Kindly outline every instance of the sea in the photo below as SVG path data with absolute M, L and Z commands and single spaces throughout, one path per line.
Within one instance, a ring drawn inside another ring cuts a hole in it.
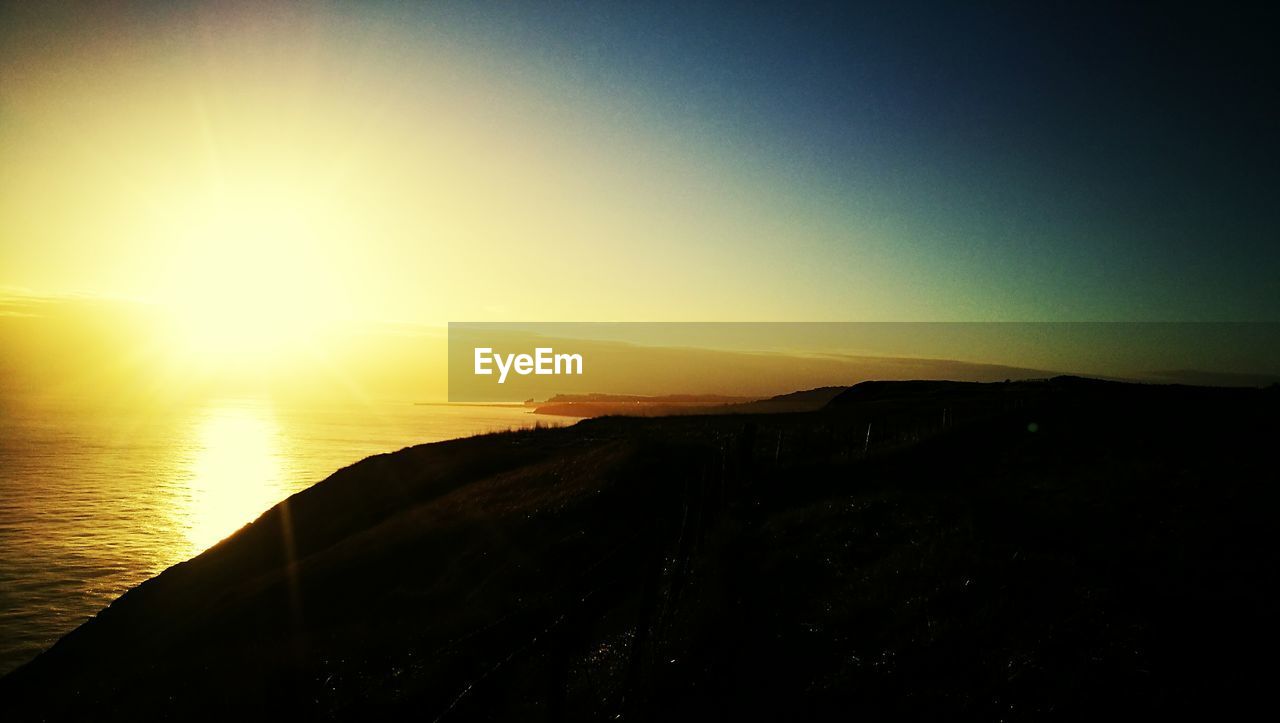
M 0 676 L 28 661 L 137 584 L 207 549 L 286 497 L 365 457 L 409 446 L 499 430 L 571 423 L 570 419 L 532 414 L 527 408 L 375 402 L 336 405 L 291 403 L 248 398 L 228 398 L 181 404 L 159 411 L 88 405 L 76 400 L 44 400 L 0 406 Z

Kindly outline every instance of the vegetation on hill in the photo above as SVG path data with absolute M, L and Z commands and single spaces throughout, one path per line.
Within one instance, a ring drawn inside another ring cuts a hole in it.
M 857 385 L 814 413 L 590 419 L 572 427 L 500 434 L 415 447 L 361 461 L 282 503 L 221 544 L 134 589 L 40 657 L 0 681 L 0 713 L 7 719 L 219 719 L 246 715 L 335 720 L 450 720 L 969 719 L 1032 720 L 1244 711 L 1268 695 L 1275 628 L 1265 592 L 1274 578 L 1275 443 L 1280 399 L 1276 391 L 1128 385 L 1063 378 L 1006 384 L 894 383 Z

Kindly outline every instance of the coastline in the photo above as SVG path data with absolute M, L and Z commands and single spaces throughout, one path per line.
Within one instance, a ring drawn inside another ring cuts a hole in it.
M 0 680 L 0 710 L 48 717 L 178 715 L 208 720 L 252 708 L 303 717 L 519 716 L 555 709 L 573 720 L 645 710 L 694 719 L 726 705 L 736 718 L 759 719 L 804 710 L 823 718 L 840 711 L 990 713 L 993 698 L 1039 711 L 1224 706 L 1216 695 L 1228 681 L 1252 681 L 1244 639 L 1219 632 L 1253 627 L 1255 572 L 1269 563 L 1267 439 L 1275 432 L 1275 391 L 1146 386 L 1059 379 L 1014 384 L 886 383 L 855 386 L 818 413 L 587 420 L 565 428 L 499 433 L 425 445 L 370 457 L 289 498 L 225 541 L 130 591 L 37 659 Z M 1021 674 L 1010 680 L 1004 651 L 1013 651 Z M 835 674 L 838 687 L 811 688 Z M 1184 420 L 1219 419 L 1211 429 Z

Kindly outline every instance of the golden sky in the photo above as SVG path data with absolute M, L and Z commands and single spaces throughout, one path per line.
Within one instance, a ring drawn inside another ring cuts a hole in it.
M 870 245 L 863 256 L 867 270 L 820 294 L 803 279 L 822 272 L 822 254 L 812 254 L 821 234 L 796 201 L 766 189 L 761 176 L 711 141 L 704 146 L 664 135 L 662 118 L 647 118 L 624 93 L 604 93 L 444 32 L 410 36 L 387 17 L 282 7 L 231 7 L 97 17 L 50 25 L 9 45 L 0 79 L 5 109 L 0 188 L 0 283 L 45 294 L 86 293 L 156 302 L 219 336 L 238 326 L 253 338 L 265 328 L 349 318 L 443 324 L 448 319 L 727 319 L 844 318 L 850 313 L 908 315 L 925 310 L 911 299 L 889 298 L 885 266 Z
M 571 30 L 575 23 L 551 13 L 485 13 L 460 5 L 235 3 L 109 4 L 51 2 L 5 7 L 0 25 L 0 284 L 10 298 L 73 300 L 78 322 L 22 331 L 26 340 L 69 328 L 62 349 L 124 308 L 143 341 L 121 342 L 117 357 L 162 359 L 166 368 L 203 372 L 330 366 L 355 353 L 351 338 L 376 333 L 385 352 L 361 367 L 384 369 L 394 357 L 403 376 L 442 365 L 426 352 L 448 321 L 757 321 L 1094 319 L 1165 318 L 1168 299 L 1204 291 L 1194 277 L 1164 267 L 1177 254 L 1102 257 L 1111 237 L 1050 224 L 1042 194 L 999 209 L 969 177 L 1025 187 L 1018 176 L 939 150 L 892 124 L 895 98 L 868 92 L 859 125 L 815 91 L 792 114 L 785 66 L 740 68 L 731 52 L 714 63 L 698 54 L 724 48 L 688 42 L 674 30 L 634 29 L 631 48 L 610 44 L 629 33 L 628 23 L 607 21 L 600 37 Z M 790 124 L 771 134 L 749 128 L 753 116 Z M 967 360 L 1002 363 L 998 349 L 974 349 Z M 1251 304 L 1259 286 L 1227 283 Z M 812 149 L 835 128 L 838 144 Z M 751 100 L 754 86 L 769 90 L 768 102 Z M 823 65 L 824 81 L 846 77 Z

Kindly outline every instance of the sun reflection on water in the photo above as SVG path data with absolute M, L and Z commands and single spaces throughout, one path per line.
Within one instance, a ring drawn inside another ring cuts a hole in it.
M 192 556 L 199 553 L 231 534 L 288 495 L 281 451 L 281 432 L 272 410 L 267 406 L 248 403 L 226 403 L 209 408 L 196 427 L 186 499 L 186 508 L 180 515 Z

